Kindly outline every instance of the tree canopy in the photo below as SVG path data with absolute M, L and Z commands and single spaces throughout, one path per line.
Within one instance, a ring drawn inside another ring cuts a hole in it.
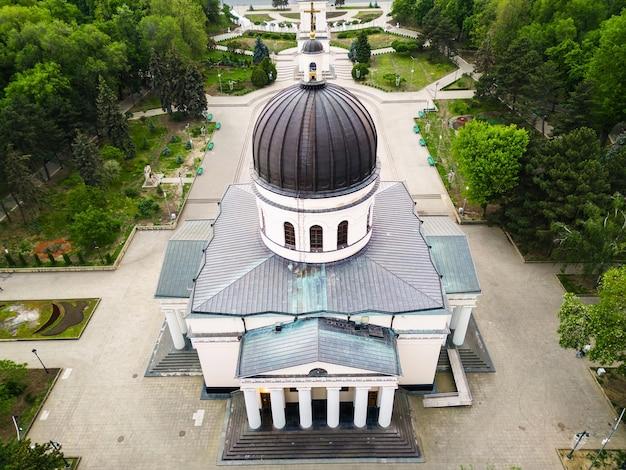
M 489 203 L 496 201 L 515 187 L 517 183 L 520 166 L 520 159 L 524 153 L 529 140 L 527 132 L 514 126 L 492 125 L 484 121 L 474 120 L 463 126 L 454 142 L 452 150 L 468 188 L 467 195 L 470 200 L 484 207 Z
M 566 294 L 559 312 L 560 325 L 558 331 L 560 345 L 565 348 L 572 348 L 580 350 L 586 344 L 590 344 L 589 357 L 605 366 L 616 365 L 621 374 L 626 374 L 626 266 L 611 268 L 603 275 L 599 290 L 599 303 L 590 305 L 584 303 L 573 294 Z

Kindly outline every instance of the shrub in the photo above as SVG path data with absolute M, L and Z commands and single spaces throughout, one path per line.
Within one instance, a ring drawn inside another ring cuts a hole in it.
M 77 254 L 78 259 L 80 264 L 82 265 L 86 265 L 87 264 L 84 258 L 84 256 L 80 250 Z
M 103 163 L 101 171 L 101 181 L 103 185 L 108 186 L 117 181 L 119 177 L 121 172 L 121 168 L 119 163 L 115 160 L 108 160 Z
M 369 69 L 367 65 L 368 64 L 358 63 L 357 63 L 353 66 L 352 71 L 352 76 L 354 80 L 360 81 L 364 80 L 369 73 Z
M 268 77 L 268 83 L 274 82 L 276 80 L 277 76 L 277 70 L 275 66 L 271 61 L 269 58 L 264 58 L 260 65 L 266 73 Z
M 131 198 L 135 198 L 139 196 L 139 192 L 137 189 L 133 188 L 126 188 L 124 191 L 125 196 Z
M 125 153 L 120 149 L 111 145 L 104 145 L 100 150 L 100 155 L 103 160 L 120 160 L 125 158 Z
M 148 218 L 154 215 L 160 208 L 158 203 L 154 199 L 150 198 L 142 198 L 137 205 L 139 216 L 143 218 Z
M 175 160 L 178 165 L 180 165 L 184 162 L 184 158 L 180 155 L 177 155 Z
M 193 146 L 192 142 L 193 141 L 190 140 L 186 141 L 186 142 L 184 146 L 186 150 L 191 150 Z
M 171 154 L 171 150 L 167 145 L 161 152 L 161 156 L 169 156 Z
M 150 146 L 147 138 L 144 135 L 140 141 L 138 146 L 139 150 L 148 150 Z
M 26 364 L 19 364 L 3 358 L 0 362 L 0 415 L 5 415 L 9 413 L 12 407 L 15 402 L 15 398 L 21 394 L 26 388 L 25 378 L 27 373 Z
M 27 260 L 25 258 L 23 253 L 21 252 L 19 252 L 18 255 L 20 262 L 22 266 L 27 266 L 28 264 Z
M 105 255 L 105 260 L 107 264 L 113 264 L 113 258 L 111 254 L 107 252 Z
M 170 139 L 170 143 L 177 143 L 181 142 L 181 140 L 180 136 L 176 135 L 172 135 Z
M 251 82 L 255 87 L 259 88 L 263 87 L 268 84 L 269 78 L 268 80 L 268 75 L 262 67 L 258 66 L 253 69 L 251 76 Z

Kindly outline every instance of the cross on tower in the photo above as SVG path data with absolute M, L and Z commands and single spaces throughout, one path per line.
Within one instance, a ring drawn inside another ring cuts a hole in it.
M 310 35 L 311 39 L 315 38 L 316 25 L 315 22 L 315 13 L 318 13 L 322 10 L 316 10 L 314 7 L 314 3 L 312 0 L 310 10 L 304 10 L 305 13 L 310 13 L 311 17 L 311 28 Z

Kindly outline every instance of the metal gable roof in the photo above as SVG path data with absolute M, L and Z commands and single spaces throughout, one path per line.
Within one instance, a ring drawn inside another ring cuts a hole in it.
M 342 320 L 326 318 L 308 318 L 281 325 L 281 330 L 277 332 L 273 326 L 260 328 L 248 331 L 242 338 L 237 369 L 237 377 L 250 377 L 269 373 L 292 367 L 318 362 L 323 362 L 388 375 L 401 375 L 395 336 L 390 329 L 377 327 L 376 336 L 372 336 L 367 326 L 363 329 L 356 329 L 355 323 Z
M 220 214 L 216 220 L 214 237 L 205 252 L 205 262 L 196 281 L 192 304 L 192 313 L 243 315 L 268 312 L 300 314 L 328 311 L 344 313 L 377 312 L 393 313 L 423 311 L 439 311 L 445 308 L 441 280 L 430 257 L 429 249 L 421 233 L 419 220 L 413 211 L 413 203 L 404 185 L 397 183 L 382 184 L 374 206 L 372 238 L 365 249 L 348 259 L 334 263 L 316 264 L 296 263 L 281 258 L 264 246 L 258 231 L 258 215 L 255 198 L 248 185 L 231 185 L 222 199 Z
M 479 293 L 481 290 L 467 240 L 465 236 L 428 236 L 427 240 L 431 247 L 434 262 L 438 270 L 442 275 L 442 280 L 447 294 L 462 293 Z
M 212 235 L 212 220 L 189 220 L 184 222 L 176 231 L 168 242 L 156 290 L 155 297 L 160 298 L 189 298 L 193 284 L 193 278 L 198 272 L 202 259 L 202 252 Z

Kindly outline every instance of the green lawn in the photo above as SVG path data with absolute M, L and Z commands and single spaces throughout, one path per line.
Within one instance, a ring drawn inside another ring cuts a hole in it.
M 0 302 L 0 339 L 30 339 L 34 340 L 64 338 L 69 339 L 79 339 L 84 330 L 100 299 L 68 299 L 68 300 L 4 301 Z
M 368 41 L 372 50 L 381 48 L 390 47 L 393 41 L 401 39 L 399 36 L 384 32 L 380 32 L 368 35 Z M 349 49 L 352 43 L 358 34 L 358 30 L 335 33 L 331 33 L 331 45 L 334 46 Z
M 244 16 L 254 23 L 259 23 L 272 21 L 273 19 L 269 14 L 265 13 L 248 13 L 244 15 Z
M 445 90 L 474 90 L 476 86 L 476 83 L 474 79 L 468 75 L 464 74 L 457 80 L 451 84 L 442 89 Z
M 370 73 L 366 81 L 388 91 L 393 91 L 397 90 L 406 91 L 417 91 L 434 82 L 440 78 L 453 71 L 455 67 L 453 63 L 441 56 L 433 61 L 427 53 L 417 53 L 412 56 L 402 56 L 395 53 L 390 53 L 371 57 Z M 401 87 L 397 87 L 383 77 L 387 74 L 396 74 L 407 81 Z
M 128 110 L 132 113 L 146 111 L 152 109 L 160 108 L 161 104 L 159 99 L 156 95 L 150 92 L 144 96 Z
M 300 13 L 290 12 L 282 12 L 279 14 L 283 17 L 290 19 L 300 19 Z
M 383 14 L 382 10 L 370 10 L 366 11 L 359 11 L 355 17 L 353 18 L 360 20 L 362 24 L 363 23 L 366 23 L 374 20 L 378 18 Z
M 42 369 L 27 369 L 24 383 L 26 387 L 22 393 L 16 397 L 14 403 L 5 415 L 0 416 L 0 440 L 5 442 L 16 437 L 16 433 L 11 416 L 19 416 L 18 424 L 23 429 L 22 436 L 29 429 L 40 406 L 59 372 L 59 369 L 54 368 L 47 373 Z
M 286 33 L 282 34 L 278 33 L 264 33 L 250 31 L 243 36 L 220 42 L 220 45 L 228 46 L 230 44 L 234 43 L 239 44 L 241 49 L 253 51 L 256 41 L 256 37 L 260 36 L 265 44 L 271 52 L 277 53 L 283 50 L 298 46 L 295 38 L 295 34 Z

